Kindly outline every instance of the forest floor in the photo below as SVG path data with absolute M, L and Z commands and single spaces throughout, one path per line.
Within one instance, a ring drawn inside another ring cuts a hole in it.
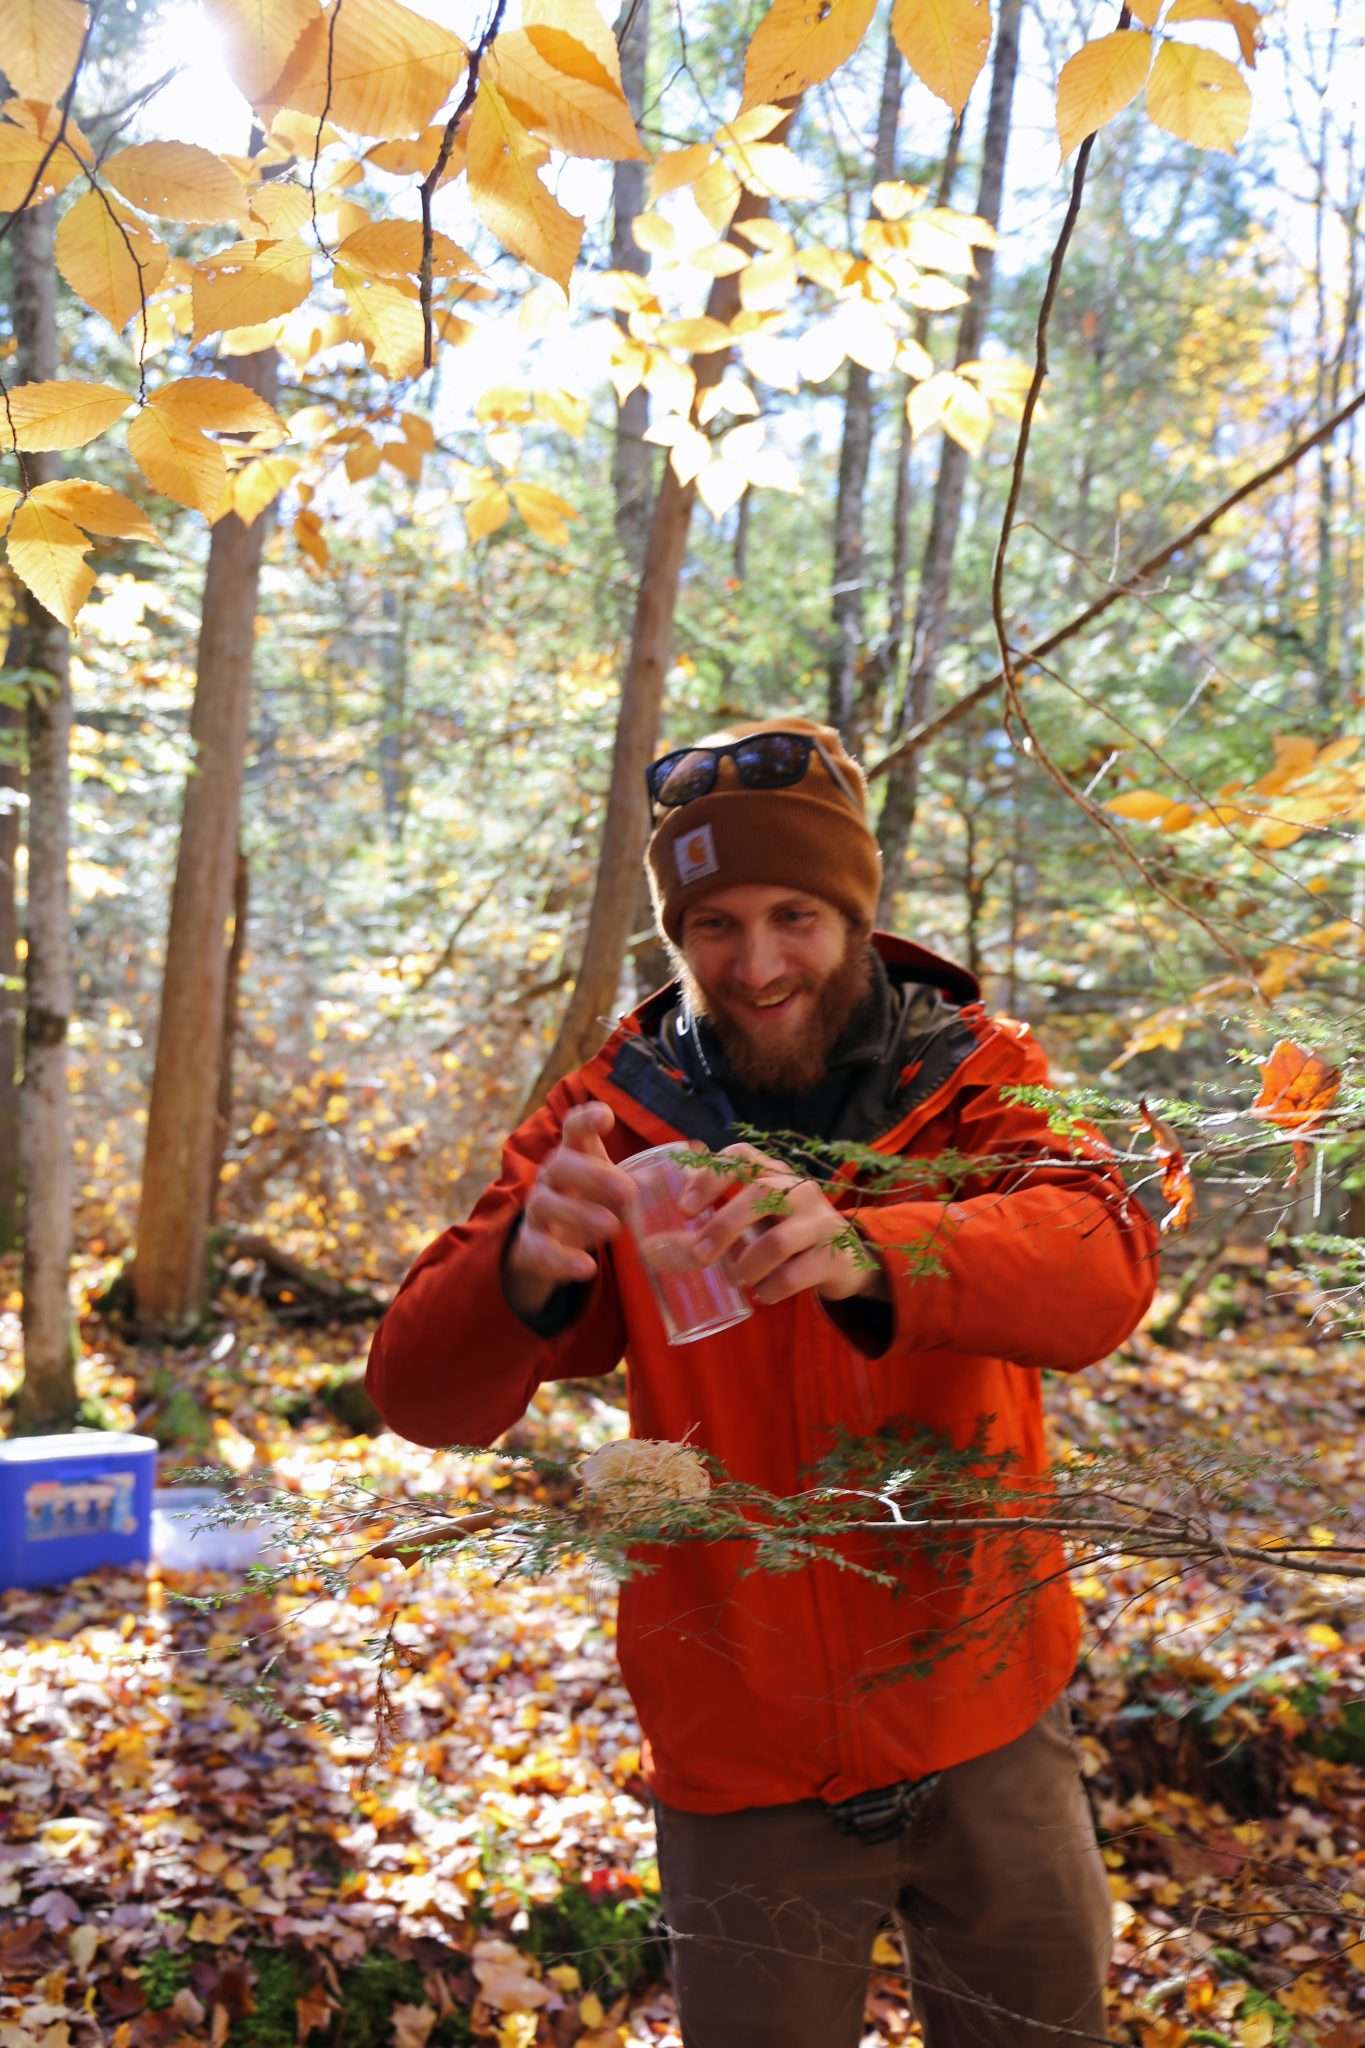
M 411 2048 L 462 2041 L 583 2048 L 680 2042 L 655 1925 L 657 1878 L 634 1717 L 613 1665 L 613 1597 L 588 1569 L 500 1581 L 449 1559 L 420 1567 L 369 1559 L 342 1588 L 300 1578 L 266 1596 L 225 1575 L 105 1570 L 53 1590 L 0 1593 L 0 2048 L 168 2048 L 207 2041 L 211 2048 Z M 1115 1906 L 1114 2039 L 1133 2048 L 1358 2048 L 1365 2039 L 1365 1634 L 1347 1582 L 1145 1565 L 1078 1572 L 1086 1645 L 1073 1703 Z M 1225 1444 L 1302 1464 L 1322 1502 L 1361 1502 L 1365 1405 L 1360 1356 L 1321 1331 L 1304 1283 L 1234 1264 L 1186 1319 L 1199 1332 L 1164 1348 L 1142 1335 L 1100 1368 L 1047 1385 L 1057 1443 Z M 349 1476 L 410 1499 L 490 1500 L 523 1483 L 505 1461 L 428 1453 L 386 1436 L 347 1435 L 323 1401 L 335 1370 L 359 1363 L 366 1331 L 283 1330 L 260 1306 L 238 1301 L 203 1348 L 134 1352 L 95 1317 L 86 1322 L 82 1391 L 113 1425 L 150 1427 L 177 1446 L 162 1465 L 216 1463 L 322 1498 Z M 624 1432 L 612 1382 L 542 1391 L 522 1441 L 567 1456 Z M 886 1934 L 876 1947 L 865 2043 L 915 2041 L 899 1951 Z M 377 1762 L 376 1644 L 391 1622 L 403 1669 L 392 1683 L 392 1744 Z M 0 1395 L 18 1344 L 13 1313 L 0 1316 Z M 1303 1529 L 1305 1504 L 1286 1501 L 1286 1526 Z

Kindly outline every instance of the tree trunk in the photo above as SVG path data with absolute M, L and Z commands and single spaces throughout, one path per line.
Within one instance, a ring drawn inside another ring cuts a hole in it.
M 696 486 L 680 484 L 670 462 L 654 499 L 645 557 L 639 581 L 630 649 L 621 691 L 605 822 L 581 963 L 557 1036 L 528 1097 L 525 1114 L 539 1105 L 558 1080 L 590 1057 L 600 1044 L 614 1009 L 639 894 L 639 869 L 649 824 L 644 775 L 657 743 L 665 677 L 671 659 L 674 618 Z M 728 325 L 739 309 L 738 281 L 734 275 L 715 278 L 707 298 L 706 315 Z M 718 350 L 692 358 L 697 397 L 720 380 L 729 359 L 728 350 Z M 768 200 L 744 190 L 733 222 L 767 216 Z M 784 140 L 795 106 L 771 137 Z
M 861 735 L 858 729 L 862 692 L 860 686 L 863 658 L 865 603 L 864 501 L 874 433 L 872 378 L 865 366 L 851 360 L 847 367 L 845 408 L 835 513 L 832 594 L 833 643 L 829 675 L 827 722 L 835 726 L 852 754 L 861 753 Z M 873 168 L 873 182 L 894 179 L 902 83 L 901 56 L 893 36 L 888 32 Z
M 212 1227 L 217 1217 L 222 1169 L 231 1125 L 233 1101 L 233 1067 L 239 1008 L 240 975 L 245 950 L 249 900 L 249 867 L 245 851 L 239 846 L 236 860 L 232 907 L 232 926 L 225 980 L 223 1027 L 215 1121 L 214 1147 L 209 1189 L 208 1226 Z
M 407 676 L 406 605 L 391 583 L 386 583 L 381 595 L 381 615 L 384 629 L 379 647 L 382 699 L 382 717 L 379 750 L 379 773 L 386 832 L 393 845 L 401 846 L 406 820 L 409 781 L 405 756 L 406 696 Z
M 18 944 L 17 858 L 20 839 L 23 713 L 0 700 L 0 1256 L 14 1247 L 19 1241 L 19 1131 L 20 1127 L 19 1058 L 23 1011 Z M 4 666 L 11 671 L 23 668 L 24 632 L 17 618 L 9 635 Z
M 25 1374 L 15 1417 L 24 1428 L 65 1427 L 73 1421 L 77 1403 L 69 1291 L 72 1168 L 67 1077 L 67 1045 L 72 999 L 69 887 L 69 749 L 70 741 L 69 634 L 26 589 L 22 596 L 23 665 L 40 677 L 27 690 L 28 854 L 23 1079 L 20 1101 L 20 1169 L 24 1191 L 23 1308 Z M 12 227 L 13 315 L 18 381 L 51 380 L 57 375 L 55 205 L 51 202 L 21 213 Z M 28 488 L 56 478 L 59 466 L 56 456 L 41 452 L 20 457 L 21 477 Z
M 651 447 L 643 438 L 648 425 L 648 393 L 640 386 L 618 405 L 613 460 L 613 483 L 616 533 L 624 554 L 638 572 L 644 562 L 652 488 Z M 647 163 L 629 160 L 614 164 L 612 267 L 644 275 L 648 268 L 648 255 L 633 240 L 633 222 L 645 205 Z M 638 120 L 644 100 L 650 28 L 650 0 L 626 0 L 618 24 L 623 89 L 634 115 Z M 625 326 L 624 316 L 618 315 L 618 325 Z
M 932 713 L 938 662 L 948 624 L 948 607 L 968 462 L 967 451 L 944 435 L 912 632 L 909 683 L 893 738 Z M 993 226 L 999 222 L 1024 0 L 1003 0 L 999 20 L 976 211 Z M 895 898 L 905 879 L 905 858 L 913 826 L 918 790 L 919 755 L 913 753 L 891 770 L 877 832 L 883 855 L 882 923 L 891 921 Z M 989 308 L 995 253 L 986 247 L 978 252 L 978 272 L 960 322 L 955 353 L 956 363 L 979 357 Z
M 248 527 L 228 513 L 213 528 L 205 580 L 191 733 L 196 767 L 187 784 L 171 910 L 145 1150 L 133 1283 L 139 1327 L 146 1333 L 181 1337 L 193 1330 L 203 1311 L 207 1219 L 211 1205 L 232 907 L 249 709 L 257 596 L 267 514 Z M 273 350 L 236 360 L 233 375 L 268 400 L 275 398 L 277 358 Z
M 877 727 L 882 706 L 894 704 L 899 683 L 905 631 L 913 481 L 913 439 L 907 407 L 911 386 L 909 377 L 899 380 L 900 408 L 892 523 L 892 546 L 888 585 L 888 622 L 886 635 L 873 660 L 866 662 L 858 718 L 859 729 L 864 735 Z M 964 122 L 960 115 L 953 120 L 946 143 L 934 204 L 944 208 L 950 203 L 957 170 Z M 922 311 L 917 314 L 912 333 L 919 345 L 926 345 L 930 317 Z

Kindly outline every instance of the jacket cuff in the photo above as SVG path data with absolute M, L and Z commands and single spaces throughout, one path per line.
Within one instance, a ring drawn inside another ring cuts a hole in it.
M 506 1283 L 506 1263 L 522 1226 L 523 1215 L 519 1212 L 505 1238 L 499 1266 L 504 1301 L 518 1320 L 538 1338 L 547 1341 L 556 1337 L 578 1320 L 586 1305 L 594 1283 L 586 1281 L 568 1282 L 556 1288 L 542 1309 L 534 1314 L 528 1314 L 516 1308 L 508 1295 Z

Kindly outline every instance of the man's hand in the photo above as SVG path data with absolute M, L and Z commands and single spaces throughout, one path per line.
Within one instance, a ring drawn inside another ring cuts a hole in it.
M 616 1120 L 606 1104 L 590 1103 L 571 1110 L 564 1119 L 561 1144 L 543 1160 L 526 1203 L 522 1224 L 504 1267 L 504 1293 L 514 1312 L 531 1318 L 539 1314 L 561 1284 L 593 1280 L 598 1269 L 594 1252 L 617 1235 L 634 1187 L 629 1175 L 610 1161 L 602 1140 Z
M 889 1301 L 890 1287 L 877 1254 L 869 1246 L 864 1262 L 848 1246 L 849 1219 L 832 1205 L 816 1184 L 744 1142 L 729 1146 L 721 1156 L 745 1160 L 760 1169 L 753 1179 L 738 1179 L 715 1169 L 689 1169 L 681 1206 L 697 1217 L 712 1204 L 718 1204 L 704 1222 L 692 1244 L 697 1264 L 705 1265 L 727 1256 L 727 1271 L 761 1305 L 770 1305 L 811 1288 L 828 1301 L 862 1296 Z M 774 1196 L 783 1198 L 780 1210 L 775 1207 Z

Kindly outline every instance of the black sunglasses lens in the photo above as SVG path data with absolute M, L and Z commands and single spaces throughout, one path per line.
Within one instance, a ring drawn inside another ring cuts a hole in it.
M 676 806 L 690 802 L 708 793 L 715 783 L 717 758 L 708 750 L 692 750 L 673 756 L 666 757 L 651 769 L 651 789 L 656 802 L 666 807 Z
M 758 789 L 786 787 L 798 782 L 805 773 L 810 758 L 811 742 L 806 738 L 789 734 L 763 734 L 746 741 L 734 749 L 734 756 L 740 782 L 745 788 Z

